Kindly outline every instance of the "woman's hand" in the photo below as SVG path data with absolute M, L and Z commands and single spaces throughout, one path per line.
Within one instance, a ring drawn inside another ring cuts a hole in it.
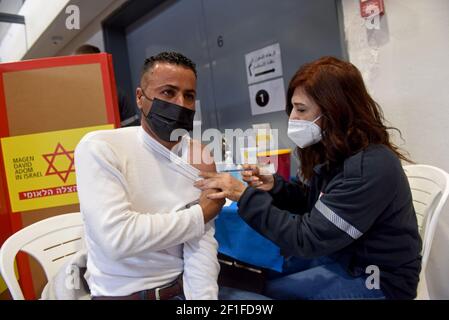
M 194 183 L 194 186 L 198 188 L 203 191 L 209 189 L 218 189 L 222 191 L 212 193 L 207 195 L 207 198 L 212 199 L 220 199 L 227 198 L 233 201 L 238 201 L 246 188 L 245 184 L 226 173 L 200 172 L 199 176 L 205 178 Z
M 274 186 L 274 179 L 273 175 L 260 175 L 260 169 L 255 165 L 244 164 L 243 166 L 244 170 L 241 174 L 244 181 L 248 183 L 249 186 L 265 191 L 270 191 Z

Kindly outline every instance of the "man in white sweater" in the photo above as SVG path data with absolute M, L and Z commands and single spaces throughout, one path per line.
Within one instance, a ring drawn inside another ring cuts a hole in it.
M 189 159 L 182 153 L 180 139 L 170 142 L 170 134 L 175 129 L 192 130 L 196 93 L 196 66 L 187 58 L 178 53 L 165 52 L 146 60 L 142 71 L 141 84 L 136 93 L 138 106 L 142 113 L 141 126 L 93 132 L 85 136 L 76 148 L 75 157 L 78 191 L 81 210 L 85 224 L 85 235 L 88 254 L 86 278 L 93 299 L 174 299 L 184 294 L 186 299 L 217 299 L 218 290 L 217 281 L 219 269 L 213 219 L 220 211 L 225 202 L 207 199 L 207 194 L 193 187 L 199 169 L 214 170 L 214 165 L 199 164 L 192 166 L 182 159 Z

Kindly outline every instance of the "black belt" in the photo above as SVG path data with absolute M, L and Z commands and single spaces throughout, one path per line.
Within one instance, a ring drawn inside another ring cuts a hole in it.
M 92 300 L 168 300 L 174 297 L 183 293 L 182 275 L 176 279 L 177 280 L 165 286 L 160 287 L 151 289 L 144 290 L 125 296 L 92 296 Z

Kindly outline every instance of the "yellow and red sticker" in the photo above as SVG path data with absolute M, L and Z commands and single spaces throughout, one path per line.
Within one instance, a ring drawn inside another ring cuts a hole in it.
M 1 141 L 10 201 L 13 212 L 19 212 L 79 203 L 78 202 L 75 172 L 74 153 L 75 147 L 84 135 L 92 131 L 108 129 L 113 129 L 113 124 L 106 125 L 34 134 L 2 138 Z

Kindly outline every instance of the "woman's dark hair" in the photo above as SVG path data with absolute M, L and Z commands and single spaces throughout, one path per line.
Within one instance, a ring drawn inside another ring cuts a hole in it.
M 390 136 L 387 130 L 394 129 L 401 133 L 398 129 L 385 126 L 383 114 L 379 105 L 371 98 L 366 89 L 360 71 L 352 64 L 333 57 L 324 57 L 302 66 L 293 77 L 288 87 L 286 112 L 290 116 L 293 107 L 291 100 L 296 88 L 301 87 L 308 96 L 320 107 L 322 115 L 322 141 L 304 149 L 296 148 L 301 164 L 302 177 L 309 181 L 313 174 L 313 167 L 318 164 L 327 162 L 331 165 L 341 163 L 347 158 L 359 152 L 371 144 L 383 144 L 393 151 L 400 159 L 411 162 L 399 149 L 396 145 L 390 142 Z

